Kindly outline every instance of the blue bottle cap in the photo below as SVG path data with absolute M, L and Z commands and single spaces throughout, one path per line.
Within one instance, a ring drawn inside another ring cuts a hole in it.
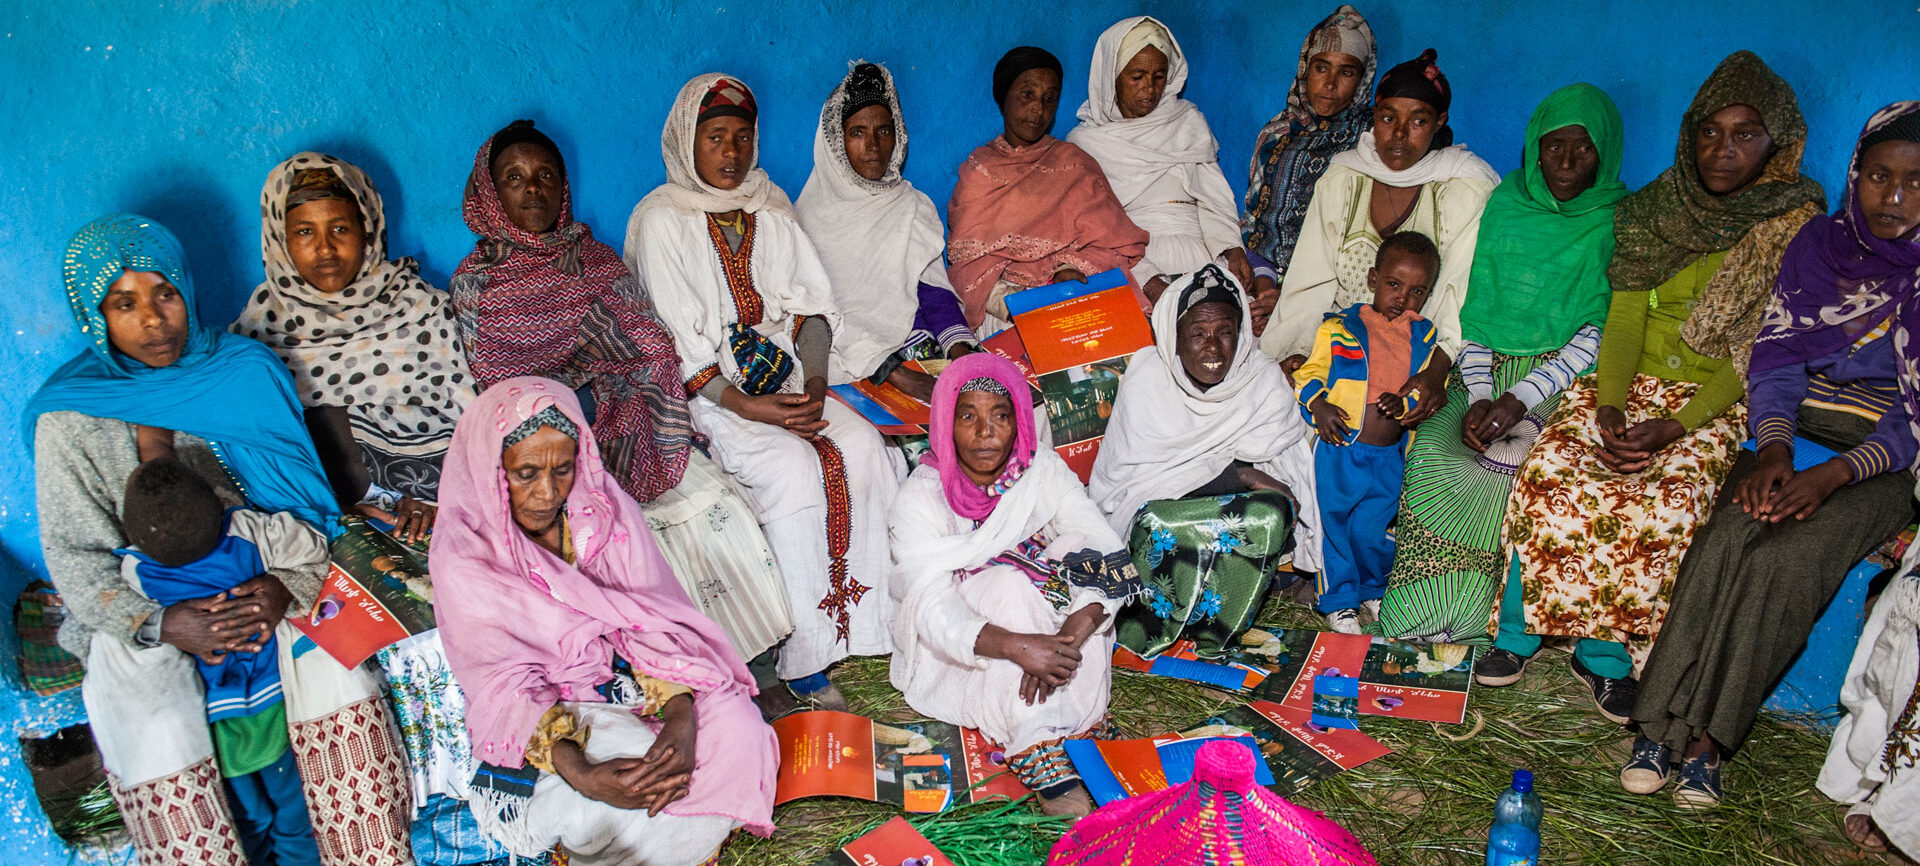
M 1531 792 L 1533 788 L 1533 775 L 1530 770 L 1521 769 L 1514 771 L 1512 779 L 1512 789 L 1521 793 Z

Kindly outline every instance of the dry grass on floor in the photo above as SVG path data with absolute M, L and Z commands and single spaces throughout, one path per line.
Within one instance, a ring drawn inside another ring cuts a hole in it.
M 1677 811 L 1665 794 L 1642 797 L 1623 792 L 1615 778 L 1630 736 L 1595 713 L 1583 685 L 1568 671 L 1566 653 L 1549 650 L 1531 666 L 1523 683 L 1503 689 L 1474 687 L 1467 724 L 1453 727 L 1365 716 L 1363 732 L 1395 749 L 1392 755 L 1316 784 L 1298 799 L 1343 824 L 1385 864 L 1481 864 L 1493 801 L 1516 767 L 1532 769 L 1545 805 L 1543 860 L 1558 864 L 1640 864 L 1720 866 L 1727 864 L 1892 864 L 1898 860 L 1863 854 L 1844 837 L 1839 824 L 1843 810 L 1813 788 L 1828 737 L 1764 717 L 1743 753 L 1726 767 L 1724 806 L 1704 817 Z M 743 866 L 812 866 L 838 845 L 897 813 L 892 807 L 843 799 L 802 800 L 775 811 L 781 829 L 768 840 L 742 836 L 726 848 L 722 863 Z M 1125 735 L 1144 736 L 1190 727 L 1233 701 L 1227 695 L 1193 684 L 1116 670 L 1113 711 Z M 879 718 L 913 719 L 899 693 L 888 686 L 885 659 L 853 659 L 831 671 L 856 712 Z M 1058 826 L 1040 823 L 1004 829 L 1005 850 L 960 866 L 1040 864 Z M 1263 625 L 1314 627 L 1318 618 L 1305 607 L 1275 598 L 1259 617 Z M 942 833 L 964 832 L 967 818 L 1004 811 L 1004 804 L 980 806 L 939 817 L 927 831 L 937 845 Z M 1475 713 L 1484 718 L 1482 731 L 1464 742 L 1447 739 L 1470 731 Z M 1014 807 L 1038 817 L 1030 803 Z

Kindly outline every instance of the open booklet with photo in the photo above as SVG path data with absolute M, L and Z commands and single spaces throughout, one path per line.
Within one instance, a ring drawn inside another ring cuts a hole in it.
M 313 608 L 293 618 L 293 625 L 344 666 L 353 669 L 378 651 L 397 642 L 435 628 L 431 584 L 424 552 L 394 539 L 361 516 L 349 515 L 339 518 L 344 532 L 330 544 L 330 568 Z
M 931 406 L 888 382 L 874 384 L 864 378 L 849 383 L 831 386 L 828 393 L 859 413 L 881 433 L 888 436 L 904 436 L 925 435 L 930 421 Z M 946 360 L 908 360 L 902 367 L 936 377 L 948 365 Z
M 1112 663 L 1118 668 L 1199 683 L 1230 691 L 1243 692 L 1251 691 L 1288 660 L 1289 645 L 1280 638 L 1283 632 L 1252 628 L 1244 631 L 1240 645 L 1230 648 L 1217 658 L 1200 657 L 1192 640 L 1182 639 L 1149 660 L 1122 646 L 1115 646 Z
M 1258 701 L 1229 707 L 1194 728 L 1182 732 L 1182 737 L 1252 737 L 1260 757 L 1273 778 L 1270 789 L 1284 796 L 1291 796 L 1320 780 L 1392 753 L 1391 749 L 1356 730 L 1323 727 L 1313 723 L 1308 713 L 1270 702 Z
M 1028 368 L 1047 410 L 1055 449 L 1084 481 L 1088 479 L 1116 399 L 1121 378 L 1133 353 L 1153 343 L 1143 296 L 1126 271 L 1116 269 L 1089 276 L 1085 283 L 1074 281 L 1045 286 L 1008 296 L 1006 302 L 1028 360 Z
M 1445 643 L 1421 644 L 1377 637 L 1289 629 L 1281 638 L 1286 647 L 1283 662 L 1252 690 L 1253 697 L 1311 713 L 1316 709 L 1315 677 L 1350 677 L 1357 680 L 1353 690 L 1358 714 L 1393 717 L 1452 724 L 1463 722 L 1472 678 L 1472 652 L 1466 645 Z M 1322 699 L 1320 710 L 1331 706 Z
M 935 847 L 904 818 L 896 816 L 852 841 L 818 862 L 814 866 L 954 866 L 953 861 Z
M 775 795 L 775 804 L 816 796 L 842 796 L 896 805 L 911 813 L 931 813 L 992 798 L 1018 799 L 1030 792 L 1008 770 L 1005 752 L 973 730 L 935 721 L 889 724 L 853 714 L 830 711 L 808 711 L 785 716 L 772 723 L 782 753 Z

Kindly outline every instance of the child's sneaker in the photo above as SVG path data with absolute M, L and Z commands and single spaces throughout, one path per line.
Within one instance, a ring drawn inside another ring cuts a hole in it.
M 1327 625 L 1330 630 L 1337 633 L 1358 635 L 1363 633 L 1359 618 L 1359 608 L 1345 608 L 1326 614 Z

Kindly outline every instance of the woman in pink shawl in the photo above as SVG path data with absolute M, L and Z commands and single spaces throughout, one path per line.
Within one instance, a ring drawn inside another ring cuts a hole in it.
M 1114 613 L 1141 586 L 1125 545 L 1089 498 L 1078 478 L 1052 449 L 1038 446 L 1028 383 L 1013 363 L 984 351 L 953 361 L 935 382 L 929 452 L 896 498 L 890 526 L 895 564 L 891 589 L 900 606 L 894 621 L 895 652 L 889 674 L 913 709 L 943 721 L 976 729 L 1004 749 L 1015 776 L 1041 796 L 1047 814 L 1087 814 L 1093 803 L 1061 746 L 1062 738 L 1104 733 L 1108 708 Z
M 639 507 L 607 471 L 576 397 L 560 383 L 534 376 L 496 382 L 469 407 L 456 429 L 442 475 L 440 512 L 430 563 L 437 582 L 436 611 L 452 669 L 469 694 L 468 725 L 480 771 L 474 782 L 473 809 L 483 828 L 519 856 L 534 856 L 558 844 L 579 864 L 690 866 L 717 860 L 719 846 L 737 826 L 768 835 L 778 754 L 770 729 L 759 719 L 751 677 L 717 625 L 695 609 L 663 560 Z
M 1098 163 L 1079 147 L 1051 136 L 1060 96 L 1062 68 L 1057 58 L 1043 49 L 1024 46 L 1009 51 L 995 66 L 992 91 L 1003 118 L 1004 133 L 973 151 L 961 168 L 949 205 L 949 275 L 960 297 L 969 326 L 985 336 L 1007 325 L 1004 296 L 1027 288 L 1070 280 L 1115 268 L 1133 269 L 1145 253 L 1149 235 L 1129 218 Z

